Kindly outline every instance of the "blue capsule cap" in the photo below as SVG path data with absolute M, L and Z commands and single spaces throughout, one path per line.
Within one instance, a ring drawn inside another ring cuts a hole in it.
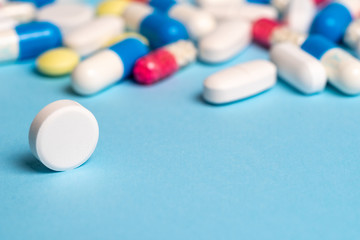
M 35 6 L 39 8 L 44 6 L 55 2 L 55 0 L 11 0 L 9 1 L 16 2 L 26 2 L 33 3 Z
M 187 40 L 189 36 L 187 31 L 184 25 L 178 21 L 169 17 L 164 14 L 154 11 L 153 13 L 144 18 L 140 25 L 140 33 L 148 39 L 151 47 L 154 48 L 158 48 L 164 46 L 182 39 Z
M 32 58 L 39 56 L 42 53 L 50 49 L 58 47 L 62 45 L 62 38 L 61 33 L 58 27 L 51 23 L 47 22 L 32 22 L 30 23 L 22 24 L 15 27 L 15 31 L 19 37 L 19 54 L 18 59 L 20 60 Z
M 247 2 L 251 3 L 264 4 L 270 4 L 270 0 L 247 0 Z
M 149 5 L 165 13 L 167 13 L 173 6 L 177 4 L 176 0 L 151 0 L 149 3 Z
M 109 49 L 113 51 L 119 56 L 123 63 L 124 68 L 124 72 L 122 78 L 125 78 L 129 76 L 137 60 L 142 57 L 148 54 L 149 50 L 147 46 L 140 40 L 136 38 L 130 37 L 111 46 Z
M 337 47 L 337 45 L 331 41 L 324 37 L 320 35 L 310 35 L 302 45 L 301 47 L 302 49 L 316 58 L 320 60 L 325 53 L 329 50 Z
M 317 15 L 314 20 L 311 27 L 310 34 L 319 34 L 335 42 L 340 42 L 343 38 L 345 34 L 346 29 L 353 20 L 351 13 L 348 8 L 341 4 L 337 3 L 332 3 L 326 7 L 321 11 Z

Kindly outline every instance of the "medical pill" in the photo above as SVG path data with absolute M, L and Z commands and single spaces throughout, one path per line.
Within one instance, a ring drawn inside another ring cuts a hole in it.
M 56 1 L 60 1 L 58 0 L 7 0 L 10 2 L 21 2 L 30 3 L 34 4 L 37 8 L 40 8 L 46 5 L 54 3 Z
M 251 25 L 249 22 L 241 20 L 227 20 L 219 24 L 216 30 L 208 35 L 204 37 L 199 41 L 199 45 L 200 59 L 205 62 L 212 63 L 220 63 L 228 60 L 234 57 L 238 54 L 251 43 L 252 36 L 251 31 Z
M 56 4 L 51 4 L 44 7 L 39 10 L 37 14 L 37 19 L 40 21 L 46 21 L 51 22 L 58 26 L 62 31 L 63 33 L 67 33 L 88 22 L 92 20 L 94 16 L 94 12 L 93 8 L 85 4 L 79 3 L 54 3 Z
M 308 33 L 315 16 L 317 12 L 317 6 L 314 2 L 314 0 L 292 0 L 283 15 L 283 20 L 289 28 L 297 32 L 304 33 Z
M 285 42 L 290 42 L 296 45 L 300 46 L 304 42 L 306 38 L 306 34 L 299 33 L 292 30 L 273 19 L 261 18 L 253 23 L 252 30 L 253 40 L 257 43 L 267 48 L 275 44 Z
M 76 29 L 65 35 L 64 40 L 64 45 L 71 48 L 77 52 L 82 56 L 86 56 L 92 53 L 101 48 L 109 41 L 116 36 L 123 32 L 125 26 L 123 21 L 120 17 L 110 16 L 101 16 L 81 26 Z
M 179 21 L 184 24 L 188 31 L 192 39 L 198 39 L 210 33 L 215 29 L 217 24 L 215 18 L 211 14 L 204 10 L 191 4 L 187 3 L 179 3 L 174 0 L 166 0 L 168 1 L 160 0 L 152 0 L 148 3 L 155 8 L 160 10 L 166 13 L 171 17 Z
M 135 2 L 131 2 L 126 8 L 123 14 L 127 27 L 130 29 L 138 32 L 147 38 L 152 48 L 158 48 L 180 40 L 187 40 L 189 37 L 188 33 L 184 25 L 180 22 L 174 19 L 169 17 L 165 14 L 155 10 L 151 7 L 147 5 L 140 3 Z
M 72 86 L 75 92 L 84 95 L 89 95 L 97 93 L 104 89 L 129 76 L 132 71 L 136 61 L 137 60 L 145 55 L 149 53 L 148 47 L 140 40 L 136 38 L 128 38 L 114 45 L 107 49 L 101 50 L 83 61 L 74 69 L 72 76 Z
M 16 27 L 17 24 L 18 26 L 18 21 L 14 19 L 10 18 L 5 18 L 7 19 L 0 19 L 0 32 L 7 30 L 12 29 Z
M 0 5 L 0 19 L 11 18 L 23 23 L 28 22 L 34 19 L 36 13 L 36 9 L 34 5 L 32 3 L 20 2 L 9 2 L 3 5 Z
M 216 73 L 207 78 L 204 82 L 203 96 L 206 101 L 213 104 L 223 104 L 232 102 L 250 97 L 265 91 L 273 87 L 276 82 L 277 77 L 276 74 L 276 66 L 271 62 L 263 60 L 257 60 L 231 67 Z
M 239 6 L 228 6 L 206 7 L 205 10 L 209 12 L 215 16 L 218 20 L 235 19 L 240 19 L 249 21 L 253 22 L 261 18 L 278 19 L 278 11 L 273 7 L 269 5 L 257 4 L 245 3 Z
M 36 64 L 38 71 L 45 75 L 52 76 L 59 76 L 68 74 L 72 72 L 79 62 L 80 56 L 74 51 L 70 49 L 66 48 L 56 48 L 58 49 L 53 49 L 46 52 L 39 56 L 36 62 Z
M 158 49 L 139 59 L 137 61 L 134 67 L 133 73 L 136 82 L 147 85 L 152 84 L 171 75 L 177 71 L 181 68 L 186 66 L 192 62 L 196 60 L 197 51 L 193 43 L 184 39 L 179 41 Z
M 360 10 L 360 1 L 356 0 L 337 0 L 327 6 L 317 14 L 312 24 L 310 34 L 318 34 L 323 36 L 334 42 L 340 42 L 343 38 L 347 28 L 352 21 L 359 16 Z
M 34 58 L 38 56 L 42 53 L 50 49 L 58 47 L 62 45 L 62 38 L 61 33 L 58 27 L 48 22 L 32 22 L 19 25 L 12 29 L 0 32 L 0 62 L 29 59 Z
M 230 6 L 238 6 L 244 2 L 243 0 L 196 0 L 196 3 L 202 7 L 213 7 Z
M 301 47 L 303 49 L 321 61 L 326 70 L 327 76 L 330 83 L 339 90 L 344 93 L 349 95 L 353 95 L 360 94 L 360 61 L 344 50 L 326 38 L 320 35 L 312 35 L 308 37 Z
M 63 171 L 72 169 L 81 165 L 89 159 L 96 147 L 99 135 L 99 129 L 97 121 L 91 112 L 78 103 L 70 100 L 59 100 L 48 105 L 39 112 L 34 119 L 31 125 L 29 133 L 29 142 L 31 150 L 34 156 L 39 160 L 47 167 L 55 171 Z
M 301 92 L 305 94 L 312 94 L 317 93 L 323 91 L 326 85 L 327 79 L 326 71 L 321 62 L 303 50 L 298 46 L 291 43 L 282 43 L 274 45 L 271 49 L 270 54 L 271 61 L 277 66 L 278 74 L 282 79 L 295 88 Z
M 128 38 L 136 38 L 142 41 L 144 44 L 149 45 L 149 43 L 147 39 L 145 37 L 138 33 L 134 32 L 124 32 L 114 37 L 109 41 L 106 43 L 104 47 L 109 47 L 115 44 Z

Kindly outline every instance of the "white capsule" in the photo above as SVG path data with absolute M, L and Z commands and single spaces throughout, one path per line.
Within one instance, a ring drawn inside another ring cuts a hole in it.
M 307 33 L 309 30 L 317 11 L 317 7 L 314 2 L 314 0 L 292 0 L 284 14 L 284 20 L 290 29 L 291 29 L 300 33 Z
M 38 159 L 48 168 L 57 171 L 63 171 L 75 168 L 81 165 L 89 159 L 96 147 L 99 135 L 99 129 L 98 124 L 93 114 L 85 108 L 76 102 L 69 100 L 59 100 L 48 105 L 39 112 L 32 122 L 29 133 L 29 142 L 32 153 Z
M 37 15 L 37 19 L 41 21 L 48 21 L 53 23 L 57 25 L 62 31 L 62 32 L 67 33 L 79 27 L 92 20 L 94 16 L 94 12 L 93 8 L 85 4 L 77 3 L 68 3 L 66 4 L 57 3 L 53 4 L 50 4 L 43 7 L 38 11 Z
M 183 23 L 187 29 L 190 35 L 193 39 L 197 39 L 202 37 L 212 32 L 216 27 L 216 21 L 214 17 L 209 13 L 202 9 L 196 7 L 190 4 L 182 3 L 181 5 L 180 3 L 175 5 L 168 11 L 169 16 Z
M 207 101 L 214 104 L 223 104 L 247 98 L 255 95 L 271 88 L 276 82 L 276 66 L 271 62 L 263 60 L 258 60 L 241 64 L 221 71 L 211 76 L 204 81 L 203 97 Z
M 335 0 L 335 2 L 339 3 L 345 6 L 350 12 L 354 18 L 356 18 L 360 16 L 360 1 L 358 0 Z
M 196 3 L 202 7 L 211 7 L 228 6 L 237 6 L 243 3 L 243 0 L 196 0 Z
M 214 15 L 218 20 L 233 19 L 241 19 L 253 22 L 261 18 L 276 19 L 278 18 L 278 11 L 273 7 L 269 5 L 245 3 L 240 6 L 230 6 L 208 7 L 204 8 Z
M 108 87 L 117 82 L 124 73 L 124 66 L 122 61 L 119 57 L 115 52 L 108 49 L 105 49 L 91 56 L 79 64 L 72 74 L 72 85 L 74 90 L 78 93 L 84 95 L 89 95 L 94 94 Z
M 282 44 L 277 44 L 271 48 L 270 57 L 273 62 L 277 67 L 279 76 L 285 81 L 292 86 L 298 90 L 305 94 L 312 94 L 320 92 L 324 90 L 327 81 L 327 77 L 325 69 L 319 60 L 307 53 L 297 46 L 291 43 L 280 43 Z
M 18 25 L 19 22 L 16 20 L 11 18 L 7 18 L 5 19 L 0 19 L 0 32 L 3 31 L 7 30 L 12 29 L 17 25 Z
M 340 48 L 334 48 L 329 50 L 321 57 L 321 61 L 325 68 L 328 76 L 329 82 L 333 85 L 339 90 L 346 94 L 353 95 L 360 94 L 360 61 L 347 52 Z
M 344 38 L 344 43 L 350 47 L 351 49 L 355 50 L 358 56 L 360 56 L 360 19 L 356 20 L 355 20 L 347 27 Z
M 106 43 L 124 31 L 124 21 L 120 17 L 110 16 L 101 16 L 86 24 L 76 29 L 68 34 L 64 38 L 64 44 L 77 52 L 82 56 L 88 55 L 105 46 Z
M 216 30 L 212 33 L 204 37 L 199 41 L 199 45 L 200 59 L 205 62 L 212 63 L 220 63 L 228 60 L 234 57 L 247 47 L 251 41 L 251 25 L 249 22 L 240 20 L 230 20 L 219 23 L 219 24 Z
M 148 16 L 154 12 L 153 8 L 147 5 L 140 3 L 135 2 L 131 2 L 126 8 L 123 14 L 123 18 L 124 18 L 127 28 L 131 30 L 138 31 L 140 30 L 140 26 L 143 20 Z
M 28 22 L 34 19 L 36 12 L 36 8 L 32 3 L 22 2 L 8 2 L 0 7 L 0 19 L 7 18 L 11 18 L 16 20 L 20 22 Z

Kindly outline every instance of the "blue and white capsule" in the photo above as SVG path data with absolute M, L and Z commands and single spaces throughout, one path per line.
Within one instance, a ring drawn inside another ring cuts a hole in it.
M 147 38 L 152 48 L 158 48 L 180 40 L 187 40 L 189 37 L 188 33 L 184 25 L 180 22 L 160 12 L 155 10 L 150 6 L 141 3 L 131 2 L 126 8 L 123 14 L 127 27 L 130 29 L 138 32 Z
M 360 94 L 360 61 L 347 52 L 340 48 L 335 44 L 321 35 L 310 35 L 305 41 L 302 45 L 301 48 L 312 55 L 316 58 L 319 59 L 325 68 L 329 82 L 335 87 L 339 90 L 345 94 L 351 95 L 355 95 Z
M 152 0 L 148 3 L 156 9 L 161 11 L 167 14 L 172 18 L 177 20 L 184 24 L 191 38 L 196 40 L 210 33 L 215 30 L 216 26 L 217 26 L 215 18 L 208 12 L 202 9 L 191 4 L 185 3 L 179 3 L 175 0 Z
M 310 32 L 312 34 L 318 34 L 323 36 L 336 43 L 340 42 L 343 38 L 345 34 L 346 30 L 352 21 L 359 16 L 360 10 L 360 0 L 337 0 L 327 6 L 317 14 L 312 24 Z
M 51 4 L 55 2 L 55 0 L 10 0 L 8 1 L 15 2 L 22 2 L 31 3 L 35 5 L 35 6 L 39 8 L 49 4 Z
M 5 62 L 9 61 L 22 60 L 34 58 L 38 56 L 44 52 L 50 49 L 58 47 L 62 45 L 62 38 L 61 33 L 58 27 L 51 23 L 47 22 L 32 22 L 30 23 L 22 24 L 17 26 L 13 29 L 7 30 L 0 32 L 0 62 Z
M 119 42 L 107 49 L 102 50 L 86 59 L 77 66 L 73 72 L 72 77 L 72 86 L 75 92 L 82 95 L 91 95 L 99 92 L 113 85 L 117 82 L 129 76 L 134 66 L 137 59 L 144 56 L 150 52 L 148 48 L 140 39 L 131 37 Z

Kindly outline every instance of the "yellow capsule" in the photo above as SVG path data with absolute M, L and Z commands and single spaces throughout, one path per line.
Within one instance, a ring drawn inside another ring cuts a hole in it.
M 110 1 L 106 1 L 99 4 L 97 8 L 97 14 L 100 15 L 112 15 L 121 16 L 130 2 L 129 0 L 108 0 Z
M 48 76 L 58 76 L 65 75 L 71 73 L 78 64 L 80 60 L 80 56 L 74 51 L 68 48 L 56 48 L 58 49 L 53 49 L 46 52 L 41 55 L 37 58 L 36 64 L 38 71 Z
M 147 39 L 142 35 L 135 32 L 125 32 L 127 33 L 123 33 L 116 36 L 106 43 L 104 47 L 109 47 L 127 38 L 136 38 L 143 42 L 144 44 L 149 45 L 149 43 Z

